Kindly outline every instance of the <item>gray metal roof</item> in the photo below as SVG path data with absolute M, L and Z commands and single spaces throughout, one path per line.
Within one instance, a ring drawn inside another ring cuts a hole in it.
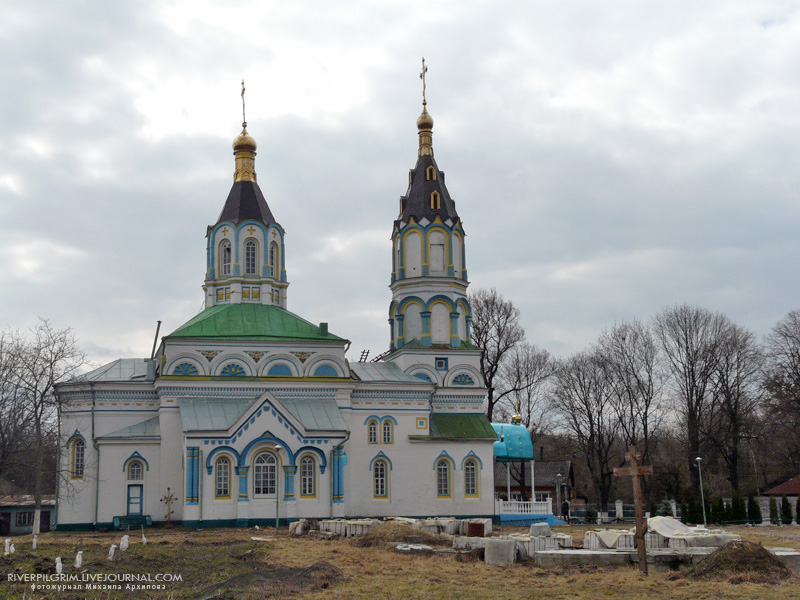
M 183 431 L 227 431 L 252 407 L 255 401 L 247 399 L 204 399 L 182 398 L 179 402 Z M 347 431 L 347 427 L 334 399 L 313 399 L 294 398 L 281 400 L 278 404 L 299 421 L 307 431 Z
M 407 374 L 395 364 L 390 362 L 357 362 L 349 365 L 351 373 L 355 375 L 358 380 L 376 382 L 392 382 L 415 383 L 419 384 L 430 385 L 430 383 L 414 376 Z
M 112 438 L 160 438 L 160 428 L 159 417 L 154 417 L 142 422 L 99 437 L 101 439 Z
M 284 399 L 280 402 L 292 415 L 300 421 L 305 429 L 309 431 L 326 430 L 332 430 L 347 431 L 347 427 L 335 401 L 331 399 Z
M 215 399 L 181 398 L 179 402 L 183 431 L 208 430 L 228 430 L 253 403 L 253 399 Z
M 76 381 L 120 381 L 143 380 L 147 374 L 147 359 L 141 358 L 121 358 L 102 366 L 78 377 Z

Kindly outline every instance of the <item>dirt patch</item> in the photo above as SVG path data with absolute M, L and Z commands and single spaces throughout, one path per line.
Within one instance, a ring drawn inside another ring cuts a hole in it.
M 301 568 L 278 565 L 254 564 L 251 572 L 238 575 L 226 581 L 203 590 L 199 597 L 203 600 L 230 600 L 249 597 L 248 592 L 257 592 L 258 598 L 270 598 L 281 597 L 303 591 L 314 591 L 327 589 L 333 584 L 346 578 L 340 569 L 325 561 L 319 561 L 305 568 Z
M 775 584 L 793 577 L 792 571 L 777 558 L 765 549 L 762 545 L 742 540 L 730 542 L 709 555 L 688 571 L 681 575 L 687 579 L 704 580 L 723 580 L 733 583 L 768 583 Z
M 452 536 L 444 534 L 433 534 L 415 529 L 408 525 L 394 521 L 387 521 L 374 528 L 367 534 L 353 538 L 350 543 L 356 547 L 366 547 L 383 546 L 391 542 L 405 542 L 435 546 L 446 547 L 452 546 Z

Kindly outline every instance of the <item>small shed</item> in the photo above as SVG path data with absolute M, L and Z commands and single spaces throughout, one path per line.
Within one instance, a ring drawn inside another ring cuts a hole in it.
M 0 496 L 0 536 L 31 534 L 33 526 L 35 503 L 33 494 Z M 40 523 L 40 531 L 50 531 L 54 526 L 55 495 L 44 495 L 42 499 Z

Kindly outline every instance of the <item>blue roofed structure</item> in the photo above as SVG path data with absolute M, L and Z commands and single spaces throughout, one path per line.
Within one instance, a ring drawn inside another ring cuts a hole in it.
M 530 433 L 525 426 L 518 424 L 491 423 L 497 435 L 497 440 L 494 444 L 494 458 L 496 462 L 504 462 L 524 460 L 534 460 L 534 452 Z

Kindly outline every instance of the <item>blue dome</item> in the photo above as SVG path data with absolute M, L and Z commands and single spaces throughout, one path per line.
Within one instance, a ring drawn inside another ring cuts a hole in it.
M 534 460 L 534 452 L 530 433 L 525 426 L 500 423 L 491 423 L 497 435 L 497 441 L 493 444 L 494 458 L 496 462 L 508 462 L 514 460 Z M 501 442 L 501 435 L 503 439 Z

